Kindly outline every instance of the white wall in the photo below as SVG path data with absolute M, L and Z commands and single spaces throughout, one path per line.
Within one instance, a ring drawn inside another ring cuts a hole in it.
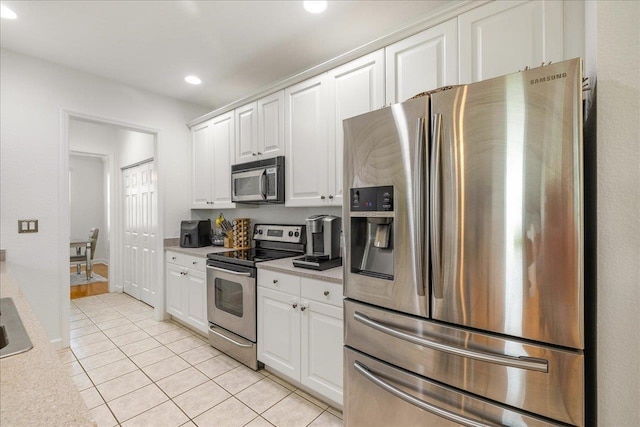
M 597 186 L 598 222 L 597 241 L 598 355 L 597 359 L 598 379 L 598 420 L 600 426 L 640 426 L 640 160 L 640 17 L 640 1 L 598 1 L 597 6 L 597 149 L 598 179 Z
M 70 155 L 69 164 L 70 186 L 70 238 L 75 239 L 87 239 L 90 228 L 96 227 L 99 231 L 94 257 L 94 262 L 103 262 L 108 264 L 109 258 L 106 219 L 106 170 L 105 166 L 106 160 L 100 157 L 81 155 Z
M 68 263 L 63 263 L 60 252 L 68 240 L 68 225 L 61 219 L 66 217 L 68 199 L 61 201 L 59 196 L 61 164 L 66 165 L 68 160 L 61 158 L 61 111 L 66 110 L 158 130 L 158 144 L 157 163 L 159 173 L 158 180 L 161 190 L 160 198 L 168 201 L 161 215 L 166 236 L 179 236 L 179 219 L 189 218 L 188 200 L 189 174 L 183 173 L 189 164 L 189 133 L 185 123 L 207 112 L 206 108 L 170 99 L 88 74 L 8 51 L 1 50 L 0 96 L 1 130 L 0 168 L 2 175 L 0 186 L 0 246 L 7 250 L 6 256 L 7 264 L 13 273 L 51 340 L 55 343 L 68 343 L 65 324 L 68 320 L 68 303 L 61 290 L 63 277 L 68 276 Z M 18 235 L 16 225 L 19 218 L 39 218 L 39 233 Z

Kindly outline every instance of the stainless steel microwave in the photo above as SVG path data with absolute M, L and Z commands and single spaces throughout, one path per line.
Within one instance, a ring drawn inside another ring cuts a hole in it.
M 272 204 L 284 203 L 285 198 L 284 183 L 284 169 L 285 167 L 284 156 L 279 156 L 274 158 L 245 163 L 232 166 L 232 174 L 231 178 L 232 192 L 232 201 L 242 203 L 274 203 Z

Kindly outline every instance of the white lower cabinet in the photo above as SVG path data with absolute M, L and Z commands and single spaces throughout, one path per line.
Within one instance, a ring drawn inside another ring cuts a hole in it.
M 276 272 L 261 270 L 258 277 L 258 360 L 279 373 L 317 393 L 336 405 L 341 406 L 343 397 L 343 364 L 342 360 L 343 330 L 342 285 Z
M 167 312 L 175 318 L 201 332 L 207 334 L 208 326 L 206 306 L 206 259 L 195 257 L 175 252 L 166 252 L 166 278 Z

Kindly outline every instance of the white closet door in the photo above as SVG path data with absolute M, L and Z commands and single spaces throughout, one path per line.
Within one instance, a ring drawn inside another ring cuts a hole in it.
M 138 299 L 140 298 L 138 271 L 136 267 L 139 263 L 139 193 L 139 175 L 136 168 L 132 168 L 123 170 L 124 196 L 124 229 L 125 233 L 124 240 L 124 269 L 123 274 L 124 292 Z
M 157 222 L 157 200 L 155 188 L 155 172 L 154 163 L 150 162 L 139 166 L 140 170 L 140 239 L 141 261 L 138 266 L 140 281 L 140 299 L 151 306 L 155 306 L 155 298 L 157 283 L 156 273 L 157 269 L 156 260 Z
M 124 218 L 125 228 L 124 269 L 124 292 L 152 306 L 155 306 L 155 298 L 157 287 L 156 266 L 157 242 L 157 214 L 156 175 L 153 161 L 123 170 L 124 194 L 125 199 L 124 203 L 125 209 Z

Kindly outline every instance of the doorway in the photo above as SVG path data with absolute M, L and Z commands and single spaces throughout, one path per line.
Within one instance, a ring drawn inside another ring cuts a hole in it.
M 110 156 L 72 151 L 69 157 L 69 190 L 70 232 L 71 240 L 76 242 L 92 240 L 90 234 L 96 234 L 95 244 L 91 252 L 91 260 L 89 274 L 87 274 L 87 262 L 75 261 L 70 270 L 70 298 L 74 299 L 109 292 L 109 235 L 108 212 L 110 203 L 108 166 Z M 71 260 L 81 259 L 85 248 L 74 245 L 70 249 Z
M 105 203 L 104 222 L 100 227 L 97 249 L 94 256 L 94 263 L 99 271 L 94 271 L 94 277 L 102 275 L 103 284 L 97 287 L 93 282 L 81 296 L 86 296 L 104 292 L 106 287 L 108 292 L 126 292 L 153 307 L 158 306 L 157 286 L 158 276 L 157 245 L 159 231 L 156 164 L 153 160 L 156 152 L 157 132 L 111 121 L 72 115 L 68 121 L 68 139 L 70 180 L 75 164 L 74 156 L 81 156 L 88 160 L 103 161 Z M 87 182 L 77 185 L 79 191 L 74 190 L 70 181 L 69 208 L 69 236 L 74 239 L 86 237 L 89 230 L 76 232 L 74 216 L 77 207 L 96 203 L 85 201 Z M 131 177 L 135 183 L 135 194 L 128 193 L 124 183 Z M 132 245 L 130 229 L 136 230 L 142 226 Z M 95 164 L 90 169 L 94 174 L 98 174 L 99 165 Z M 128 199 L 136 199 L 138 204 L 132 204 Z

